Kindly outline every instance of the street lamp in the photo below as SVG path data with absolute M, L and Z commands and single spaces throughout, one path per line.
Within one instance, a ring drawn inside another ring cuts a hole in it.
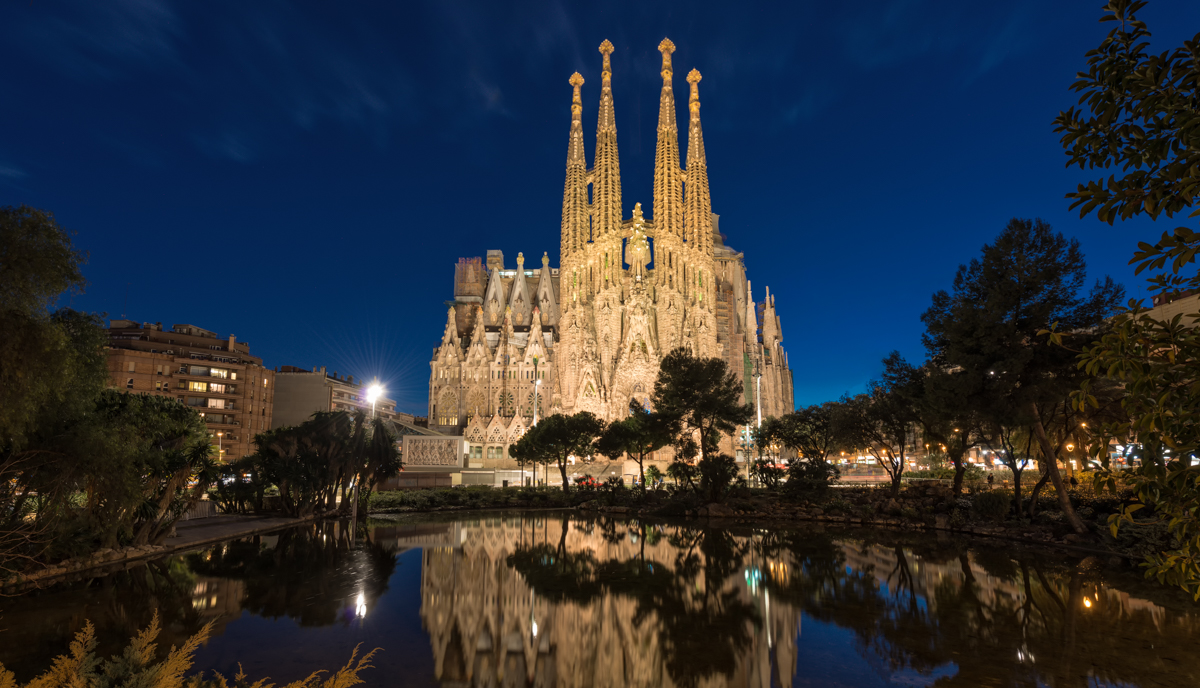
M 351 525 L 353 541 L 356 531 L 358 498 L 359 494 L 359 484 L 361 480 L 361 471 L 355 476 L 352 494 L 352 521 Z M 376 414 L 376 400 L 383 394 L 384 390 L 380 384 L 376 381 L 367 390 L 367 400 L 371 403 L 372 413 L 372 419 L 374 419 Z
M 372 418 L 375 418 L 375 407 L 377 399 L 381 396 L 384 390 L 377 382 L 369 387 L 367 391 L 367 400 L 371 403 L 372 411 Z
M 222 445 L 223 432 L 217 432 L 218 439 L 219 451 L 219 459 L 223 459 L 223 443 Z
M 538 405 L 540 384 L 540 380 L 538 376 L 538 357 L 533 357 L 535 379 L 535 383 L 533 401 L 533 426 L 536 426 L 538 421 Z

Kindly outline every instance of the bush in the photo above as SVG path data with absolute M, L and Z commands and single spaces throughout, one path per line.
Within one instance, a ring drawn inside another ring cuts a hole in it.
M 836 481 L 840 475 L 839 469 L 827 462 L 816 460 L 794 460 L 788 465 L 787 474 L 786 491 L 793 495 L 816 493 L 824 493 L 832 483 Z
M 764 459 L 758 459 L 753 462 L 751 466 L 751 472 L 760 482 L 765 487 L 769 489 L 774 489 L 778 488 L 787 472 L 783 469 L 779 468 L 769 461 Z
M 650 465 L 645 470 L 645 475 L 646 483 L 651 486 L 656 490 L 661 488 L 661 482 L 663 479 L 663 473 L 654 465 Z
M 1010 511 L 1012 499 L 1011 493 L 1007 490 L 999 490 L 982 491 L 974 495 L 972 499 L 972 509 L 976 517 L 982 520 L 1002 521 Z
M 853 504 L 846 500 L 840 497 L 827 501 L 823 506 L 824 510 L 831 513 L 847 514 L 853 512 Z
M 928 479 L 951 480 L 954 478 L 955 470 L 952 466 L 949 467 L 937 467 L 926 470 L 919 470 L 907 471 L 903 474 L 909 478 L 920 479 Z M 986 479 L 985 471 L 978 467 L 973 465 L 967 467 L 964 473 L 964 482 L 969 481 L 981 481 Z
M 732 457 L 724 454 L 707 455 L 697 463 L 697 467 L 700 477 L 700 490 L 706 498 L 713 502 L 719 502 L 723 500 L 733 482 L 737 476 L 738 470 L 736 463 Z

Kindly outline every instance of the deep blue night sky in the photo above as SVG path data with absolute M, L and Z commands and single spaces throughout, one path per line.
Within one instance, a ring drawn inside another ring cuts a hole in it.
M 191 323 L 245 340 L 268 365 L 316 366 L 385 380 L 403 408 L 423 413 L 430 351 L 441 337 L 456 259 L 502 248 L 511 268 L 519 250 L 535 263 L 548 250 L 556 266 L 572 71 L 584 74 L 584 123 L 591 157 L 599 88 L 599 42 L 610 38 L 626 216 L 636 201 L 650 204 L 659 85 L 657 44 L 664 35 L 675 41 L 676 94 L 687 94 L 683 74 L 698 67 L 713 204 L 730 245 L 744 252 L 758 299 L 769 285 L 777 300 L 801 406 L 862 388 L 892 348 L 920 360 L 920 315 L 935 292 L 1013 217 L 1040 217 L 1081 240 L 1093 275 L 1112 274 L 1135 296 L 1145 294 L 1126 263 L 1136 243 L 1178 223 L 1106 225 L 1070 212 L 1064 196 L 1084 174 L 1067 168 L 1051 119 L 1077 99 L 1067 88 L 1109 26 L 1099 24 L 1101 0 L 985 2 L 938 1 L 734 3 L 378 2 L 173 3 L 147 0 L 75 3 L 38 0 L 0 7 L 0 205 L 23 203 L 51 210 L 90 254 L 87 292 L 69 305 L 144 321 Z M 1159 49 L 1177 45 L 1200 29 L 1200 2 L 1153 0 L 1144 13 Z

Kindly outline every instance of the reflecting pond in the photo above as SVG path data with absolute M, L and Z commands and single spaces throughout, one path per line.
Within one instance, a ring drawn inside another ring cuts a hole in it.
M 1200 685 L 1200 608 L 1171 591 L 1148 585 L 1134 571 L 1038 549 L 1002 549 L 994 542 L 902 532 L 827 530 L 815 525 L 784 529 L 743 526 L 721 529 L 680 522 L 652 522 L 541 512 L 450 518 L 420 517 L 374 522 L 352 543 L 343 524 L 327 522 L 230 542 L 184 555 L 167 557 L 119 574 L 0 600 L 0 661 L 25 680 L 44 670 L 89 618 L 96 626 L 104 655 L 112 654 L 157 611 L 163 623 L 162 645 L 178 644 L 208 621 L 214 623 L 213 638 L 196 654 L 196 668 L 232 675 L 240 663 L 250 676 L 289 681 L 344 664 L 356 646 L 384 649 L 364 678 L 370 686 L 868 686 L 1111 686 L 1164 687 Z

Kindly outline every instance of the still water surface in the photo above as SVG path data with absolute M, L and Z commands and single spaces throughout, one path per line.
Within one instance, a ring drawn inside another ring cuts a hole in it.
M 1039 550 L 1002 550 L 993 542 L 941 538 L 924 534 L 739 527 L 729 529 L 542 512 L 375 522 L 352 544 L 342 524 L 328 522 L 225 543 L 197 552 L 164 558 L 128 572 L 0 600 L 0 661 L 25 680 L 46 669 L 88 619 L 95 625 L 105 656 L 114 652 L 157 611 L 164 625 L 162 644 L 175 645 L 209 621 L 214 635 L 196 655 L 196 668 L 232 675 L 240 663 L 251 677 L 289 681 L 345 663 L 356 645 L 383 650 L 364 676 L 369 686 L 734 686 L 754 688 L 773 686 L 1050 686 L 1167 688 L 1200 685 L 1200 606 L 1093 560 L 1062 557 Z

